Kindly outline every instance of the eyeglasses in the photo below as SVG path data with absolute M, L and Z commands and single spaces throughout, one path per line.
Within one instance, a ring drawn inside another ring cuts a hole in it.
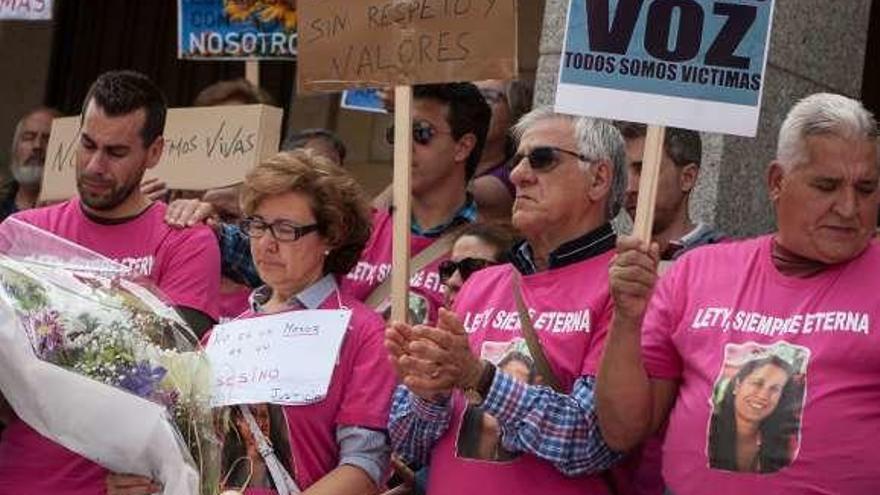
M 458 270 L 462 280 L 467 280 L 472 274 L 489 266 L 498 264 L 489 260 L 478 258 L 472 258 L 468 257 L 457 262 L 450 260 L 446 260 L 441 263 L 438 268 L 439 275 L 442 283 L 446 283 Z
M 517 153 L 513 158 L 510 164 L 511 169 L 515 168 L 523 159 L 527 158 L 530 166 L 533 170 L 545 172 L 549 171 L 561 162 L 561 158 L 560 154 L 566 154 L 575 157 L 584 162 L 588 162 L 591 160 L 586 156 L 576 152 L 553 146 L 538 146 L 530 150 L 527 154 Z
M 318 224 L 313 224 L 305 226 L 298 226 L 289 221 L 281 220 L 269 223 L 259 218 L 250 217 L 241 221 L 239 225 L 242 232 L 250 238 L 260 238 L 264 236 L 266 231 L 270 231 L 274 239 L 279 242 L 292 242 L 310 233 L 318 230 Z
M 438 131 L 433 125 L 426 121 L 421 120 L 413 121 L 412 138 L 414 142 L 424 146 L 425 145 L 429 144 L 433 137 L 439 134 L 452 134 L 448 131 Z M 386 141 L 393 146 L 394 142 L 395 127 L 391 125 L 386 131 Z
M 484 88 L 479 90 L 486 101 L 490 104 L 497 104 L 506 99 L 506 96 L 504 92 L 496 89 L 488 88 Z

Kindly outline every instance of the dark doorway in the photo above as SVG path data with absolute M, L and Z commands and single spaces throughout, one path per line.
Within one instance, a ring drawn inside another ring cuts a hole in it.
M 880 0 L 874 0 L 872 4 L 870 15 L 870 20 L 865 58 L 865 67 L 862 88 L 862 98 L 866 106 L 873 111 L 876 116 L 880 117 Z

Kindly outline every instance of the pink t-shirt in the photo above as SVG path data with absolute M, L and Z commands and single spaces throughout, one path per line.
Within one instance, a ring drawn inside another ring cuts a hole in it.
M 498 427 L 492 425 L 495 419 L 485 413 L 474 420 L 474 408 L 466 408 L 465 396 L 458 394 L 453 397 L 453 411 L 450 427 L 432 451 L 428 494 L 447 495 L 478 492 L 484 495 L 504 495 L 544 493 L 558 495 L 606 494 L 607 490 L 603 479 L 594 476 L 566 477 L 551 464 L 532 455 L 506 452 L 498 441 Z M 564 389 L 569 391 L 578 377 L 596 373 L 611 313 L 607 268 L 612 252 L 557 269 L 522 277 L 521 287 L 525 304 L 529 308 L 533 325 L 552 368 Z M 521 333 L 512 285 L 516 270 L 509 264 L 483 270 L 473 275 L 464 286 L 456 299 L 455 309 L 469 334 L 473 351 L 498 365 L 499 369 L 525 381 L 534 380 L 533 367 L 521 357 L 530 355 Z
M 357 265 L 341 282 L 342 289 L 362 301 L 367 299 L 374 289 L 380 285 L 391 274 L 392 260 L 393 217 L 387 209 L 381 209 L 374 214 L 372 235 Z M 448 255 L 443 255 L 434 260 L 423 269 L 414 272 L 411 277 L 410 285 L 412 289 L 410 298 L 411 322 L 435 322 L 438 309 L 443 306 L 444 296 L 438 270 L 440 262 L 448 259 Z M 411 235 L 411 256 L 414 256 L 435 242 L 434 238 Z
M 337 467 L 339 462 L 339 450 L 336 438 L 336 431 L 338 426 L 355 426 L 386 431 L 392 393 L 395 385 L 395 376 L 383 344 L 385 323 L 375 312 L 347 294 L 341 294 L 342 304 L 352 310 L 352 317 L 340 351 L 337 365 L 333 373 L 326 398 L 318 403 L 302 406 L 284 406 L 290 433 L 290 440 L 294 467 L 290 471 L 301 489 L 305 490 Z M 339 301 L 334 293 L 323 302 L 319 309 L 339 309 Z
M 643 353 L 647 370 L 652 377 L 680 381 L 679 391 L 670 418 L 664 446 L 664 478 L 674 495 L 704 494 L 709 487 L 713 494 L 771 493 L 777 495 L 877 493 L 880 488 L 880 455 L 871 441 L 880 429 L 880 337 L 872 324 L 880 315 L 880 303 L 873 283 L 880 270 L 880 248 L 874 243 L 856 259 L 806 279 L 782 276 L 771 262 L 772 236 L 708 247 L 687 254 L 662 277 L 650 304 L 643 328 Z M 744 440 L 736 440 L 739 431 Z
M 216 319 L 220 274 L 220 257 L 216 239 L 207 227 L 181 230 L 170 229 L 164 222 L 165 204 L 155 203 L 135 219 L 123 224 L 109 226 L 95 223 L 83 214 L 78 198 L 57 205 L 18 213 L 14 217 L 65 238 L 117 261 L 146 276 L 176 305 L 196 309 Z M 0 495 L 14 494 L 43 495 L 96 495 L 105 493 L 106 470 L 47 439 L 16 418 L 5 431 L 0 446 Z M 85 399 L 71 397 L 72 402 Z
M 249 310 L 249 297 L 252 291 L 249 287 L 235 283 L 229 279 L 222 278 L 219 295 L 219 322 L 224 323 L 235 319 L 244 313 Z

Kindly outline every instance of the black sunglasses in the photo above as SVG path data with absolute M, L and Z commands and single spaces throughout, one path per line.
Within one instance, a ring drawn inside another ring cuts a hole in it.
M 289 221 L 281 220 L 269 223 L 259 218 L 250 217 L 241 221 L 239 224 L 241 230 L 248 238 L 260 238 L 264 236 L 267 231 L 271 232 L 274 239 L 279 242 L 292 242 L 310 233 L 318 230 L 318 225 L 314 224 L 303 226 L 296 225 Z
M 433 125 L 426 121 L 419 120 L 413 121 L 412 128 L 412 138 L 414 142 L 423 145 L 429 144 L 433 137 L 439 134 L 451 134 L 451 132 L 445 132 L 437 130 Z M 386 141 L 393 146 L 394 140 L 395 128 L 392 124 L 386 131 Z
M 523 159 L 527 158 L 532 169 L 538 171 L 549 171 L 561 162 L 561 154 L 567 154 L 585 162 L 590 162 L 589 158 L 582 154 L 576 152 L 553 146 L 539 146 L 531 149 L 527 154 L 517 153 L 510 163 L 511 170 L 521 163 Z
M 457 262 L 450 260 L 445 260 L 439 265 L 438 270 L 442 284 L 445 283 L 458 271 L 463 281 L 468 279 L 472 274 L 489 266 L 498 264 L 489 260 L 478 258 L 465 258 Z

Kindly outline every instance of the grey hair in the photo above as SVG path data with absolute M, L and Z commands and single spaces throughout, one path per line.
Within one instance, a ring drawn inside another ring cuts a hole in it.
M 555 113 L 552 107 L 543 106 L 535 109 L 523 116 L 513 128 L 513 133 L 518 142 L 522 138 L 526 131 L 541 121 L 558 119 L 571 123 L 574 128 L 575 138 L 579 152 L 590 161 L 582 166 L 585 171 L 589 169 L 590 163 L 606 161 L 612 168 L 612 179 L 610 191 L 606 203 L 606 219 L 610 220 L 618 215 L 623 203 L 627 181 L 625 145 L 622 135 L 612 123 L 605 120 L 586 117 Z
M 777 160 L 787 170 L 804 163 L 808 160 L 806 145 L 806 138 L 813 136 L 833 136 L 849 141 L 876 140 L 878 136 L 878 127 L 875 118 L 859 101 L 838 94 L 818 93 L 803 98 L 790 110 L 779 131 L 777 150 Z

